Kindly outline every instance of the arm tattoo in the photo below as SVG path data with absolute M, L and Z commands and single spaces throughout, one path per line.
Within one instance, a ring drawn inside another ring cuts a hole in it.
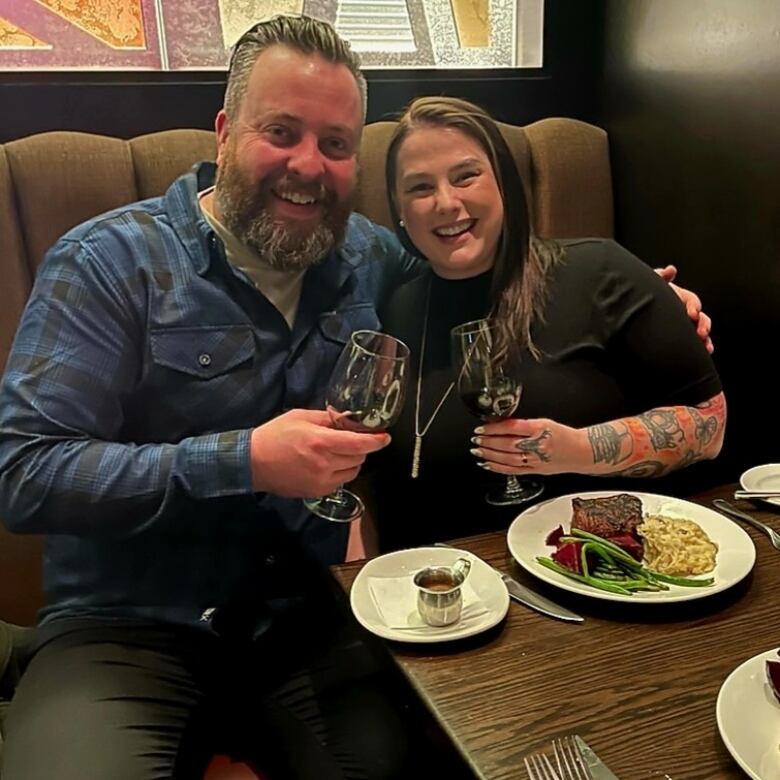
M 673 449 L 679 444 L 685 441 L 685 436 L 675 409 L 655 409 L 638 416 L 638 418 L 650 434 L 651 443 L 656 452 L 662 449 Z
M 659 461 L 643 461 L 630 466 L 625 469 L 604 475 L 604 476 L 615 477 L 644 478 L 653 478 L 661 476 L 668 471 L 668 467 Z
M 681 406 L 656 408 L 639 415 L 591 426 L 587 430 L 595 464 L 600 462 L 619 467 L 613 471 L 607 470 L 603 475 L 622 477 L 647 478 L 659 477 L 680 468 L 715 457 L 722 441 L 726 416 L 725 399 L 721 393 L 709 400 L 694 407 Z
M 717 420 L 715 416 L 710 416 L 706 418 L 693 408 L 690 408 L 690 414 L 693 420 L 695 427 L 695 438 L 705 447 L 711 442 L 717 430 L 718 426 Z
M 618 430 L 615 424 L 599 424 L 588 427 L 588 437 L 592 448 L 594 463 L 604 462 L 615 465 L 629 457 L 633 450 L 633 446 L 628 429 L 624 429 L 622 433 Z M 626 443 L 630 446 L 627 453 L 621 454 L 623 447 Z
M 688 449 L 678 463 L 674 465 L 675 469 L 685 467 L 704 460 L 704 456 L 700 453 L 698 453 L 693 450 Z
M 536 437 L 523 439 L 519 441 L 515 444 L 516 449 L 522 452 L 537 455 L 542 462 L 550 462 L 551 456 L 542 450 L 541 447 L 544 441 L 552 437 L 550 429 L 546 429 Z

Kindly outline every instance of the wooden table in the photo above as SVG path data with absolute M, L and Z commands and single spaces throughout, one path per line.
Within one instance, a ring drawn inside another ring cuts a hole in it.
M 716 725 L 715 704 L 720 685 L 735 667 L 754 655 L 780 645 L 780 623 L 776 599 L 780 600 L 780 555 L 759 532 L 746 528 L 756 545 L 757 559 L 753 573 L 736 587 L 706 599 L 667 606 L 621 604 L 590 599 L 546 586 L 518 569 L 507 550 L 504 532 L 473 537 L 456 543 L 586 617 L 584 624 L 574 625 L 546 618 L 513 602 L 503 625 L 470 640 L 440 645 L 388 644 L 395 662 L 478 777 L 493 780 L 524 778 L 523 757 L 532 751 L 549 747 L 551 738 L 575 732 L 583 736 L 622 780 L 671 777 L 675 780 L 696 780 L 745 777 L 722 743 Z M 348 588 L 361 566 L 360 562 L 336 567 L 335 573 L 343 588 Z M 714 496 L 731 499 L 735 484 L 699 494 L 692 499 L 708 506 Z M 755 516 L 780 527 L 779 513 L 736 501 Z

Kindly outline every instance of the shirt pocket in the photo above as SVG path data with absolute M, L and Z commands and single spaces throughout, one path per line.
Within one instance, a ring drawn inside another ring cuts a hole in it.
M 198 379 L 208 380 L 224 375 L 253 358 L 255 351 L 254 336 L 250 325 L 234 325 L 232 326 L 213 326 L 155 329 L 150 334 L 152 359 L 155 364 Z

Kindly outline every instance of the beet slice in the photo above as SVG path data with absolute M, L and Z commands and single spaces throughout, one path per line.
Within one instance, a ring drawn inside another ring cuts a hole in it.
M 545 544 L 549 546 L 553 546 L 557 547 L 560 540 L 564 535 L 566 535 L 562 525 L 560 525 L 549 533 L 545 540 Z
M 769 684 L 776 699 L 780 702 L 780 661 L 766 660 L 766 676 Z
M 581 542 L 573 542 L 561 545 L 551 556 L 554 561 L 574 572 L 582 574 L 580 551 L 583 545 Z

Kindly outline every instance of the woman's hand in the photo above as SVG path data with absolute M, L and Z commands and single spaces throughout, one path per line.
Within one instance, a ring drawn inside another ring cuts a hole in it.
M 557 423 L 549 419 L 512 419 L 487 424 L 475 429 L 472 453 L 479 459 L 481 467 L 496 473 L 507 474 L 527 474 L 587 473 L 593 469 L 593 458 L 586 431 Z

